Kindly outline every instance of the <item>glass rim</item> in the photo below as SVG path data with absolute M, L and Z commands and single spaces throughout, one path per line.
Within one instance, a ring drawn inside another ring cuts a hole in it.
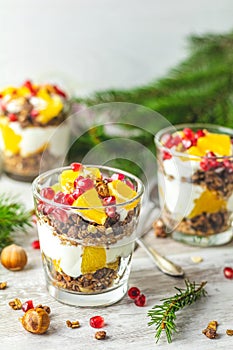
M 201 160 L 206 157 L 206 155 L 202 156 L 188 154 L 183 152 L 176 151 L 163 145 L 160 141 L 161 137 L 165 134 L 172 130 L 174 133 L 174 131 L 178 131 L 180 129 L 184 129 L 185 127 L 203 129 L 217 129 L 228 135 L 230 134 L 233 138 L 233 129 L 219 125 L 206 123 L 184 123 L 180 124 L 176 124 L 162 129 L 156 133 L 154 137 L 154 141 L 157 147 L 161 148 L 169 153 L 173 156 L 186 158 L 189 160 L 194 160 L 196 161 Z M 220 160 L 229 159 L 233 159 L 233 154 L 229 156 L 216 156 L 213 158 Z
M 116 173 L 120 173 L 124 175 L 128 178 L 135 181 L 138 187 L 137 192 L 137 196 L 136 196 L 129 200 L 125 201 L 121 203 L 104 205 L 99 206 L 85 207 L 81 207 L 64 204 L 55 202 L 44 197 L 40 195 L 38 186 L 40 180 L 44 178 L 48 178 L 58 172 L 60 172 L 60 175 L 63 170 L 71 170 L 71 166 L 66 166 L 53 169 L 42 173 L 35 178 L 32 183 L 32 188 L 33 196 L 44 203 L 54 207 L 66 210 L 80 210 L 80 211 L 84 210 L 101 209 L 109 207 L 115 207 L 120 208 L 129 205 L 139 199 L 143 195 L 145 187 L 143 183 L 139 178 L 132 174 L 126 171 L 120 169 L 107 166 L 88 164 L 82 164 L 86 167 L 90 167 L 94 168 L 103 169 L 107 171 L 111 171 Z

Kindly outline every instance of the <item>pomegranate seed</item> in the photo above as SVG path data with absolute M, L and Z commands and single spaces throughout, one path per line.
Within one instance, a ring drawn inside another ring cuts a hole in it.
M 125 177 L 125 175 L 120 173 L 118 174 L 114 173 L 116 174 L 113 174 L 111 177 L 112 180 L 118 180 L 123 181 Z
M 14 122 L 18 120 L 18 118 L 16 114 L 12 113 L 11 112 L 8 116 L 9 120 L 12 122 Z
M 104 318 L 101 316 L 95 316 L 91 318 L 90 319 L 90 326 L 94 328 L 102 328 L 104 325 Z
M 180 136 L 179 135 L 175 135 L 177 136 L 173 137 L 172 142 L 174 146 L 175 146 L 179 145 L 182 141 Z
M 160 140 L 163 145 L 168 148 L 171 148 L 173 145 L 173 139 L 172 135 L 168 134 L 164 134 L 161 138 L 161 140 Z
M 39 115 L 39 111 L 35 110 L 32 110 L 30 113 L 31 117 L 34 118 L 38 116 Z
M 223 162 L 224 167 L 228 168 L 232 168 L 233 164 L 231 160 L 227 159 L 224 159 Z
M 111 218 L 115 217 L 116 209 L 115 207 L 107 207 L 106 210 L 105 209 L 107 215 Z
M 88 178 L 84 178 L 81 176 L 79 176 L 74 182 L 74 187 L 79 188 L 83 191 L 86 191 L 94 187 L 94 183 L 92 179 Z
M 134 190 L 134 186 L 132 182 L 130 180 L 126 179 L 125 182 L 132 190 Z
M 132 299 L 136 299 L 140 294 L 140 290 L 136 287 L 131 287 L 128 291 L 128 296 Z
M 47 188 L 43 188 L 40 193 L 42 197 L 43 197 L 47 199 L 51 200 L 53 199 L 55 195 L 55 191 L 50 187 L 45 187 Z
M 167 160 L 172 158 L 172 156 L 169 152 L 165 151 L 163 151 L 163 155 L 162 158 L 163 160 Z
M 72 194 L 66 194 L 64 198 L 64 204 L 72 205 L 75 199 L 74 198 Z
M 43 213 L 46 215 L 48 215 L 52 213 L 54 209 L 54 207 L 48 205 L 44 205 L 43 209 Z
M 68 215 L 67 214 L 64 210 L 57 208 L 53 211 L 53 213 L 52 214 L 55 219 L 61 222 L 66 223 L 67 223 L 68 219 Z
M 34 240 L 31 245 L 32 245 L 32 248 L 35 249 L 40 249 L 40 244 L 39 240 Z
M 62 192 L 60 191 L 56 193 L 54 197 L 54 201 L 61 204 L 64 204 L 65 194 Z
M 0 99 L 3 98 L 3 94 L 0 93 Z
M 135 300 L 134 302 L 136 303 L 134 304 L 140 307 L 143 307 L 144 306 L 146 302 L 146 298 L 144 294 L 140 294 Z
M 194 132 L 189 128 L 184 128 L 183 131 L 184 135 L 187 139 L 192 141 L 194 138 Z
M 76 200 L 79 196 L 83 194 L 83 192 L 80 188 L 76 188 L 74 192 L 72 194 L 73 198 Z
M 202 130 L 197 130 L 197 133 L 196 131 L 194 138 L 195 136 L 196 141 L 197 140 L 201 137 L 204 137 L 205 136 L 205 132 Z
M 113 204 L 111 205 L 116 204 L 116 198 L 113 196 L 107 196 L 109 197 L 104 197 L 103 200 L 103 205 L 107 205 L 106 206 L 111 204 Z
M 229 279 L 233 279 L 233 269 L 230 267 L 225 267 L 223 271 L 224 272 L 224 276 Z
M 182 143 L 186 150 L 187 149 L 188 149 L 193 146 L 193 141 L 189 139 L 182 139 Z
M 200 166 L 203 171 L 208 171 L 210 168 L 208 161 L 208 159 L 204 158 L 203 159 L 200 163 Z
M 33 301 L 31 300 L 29 300 L 25 302 L 22 304 L 22 309 L 25 313 L 26 312 L 30 309 L 34 308 L 33 303 Z
M 53 86 L 53 87 L 56 93 L 64 98 L 68 98 L 67 97 L 66 93 L 62 90 L 56 85 Z
M 31 94 L 34 95 L 36 94 L 36 91 L 32 85 L 31 81 L 29 80 L 27 80 L 23 85 L 28 88 Z
M 75 172 L 77 172 L 82 169 L 82 164 L 80 163 L 72 163 L 71 165 L 71 169 Z
M 37 207 L 37 211 L 41 213 L 43 213 L 44 205 L 43 203 L 39 203 Z
M 210 151 L 208 152 L 207 152 L 206 156 L 209 158 L 216 158 L 216 156 L 214 152 Z

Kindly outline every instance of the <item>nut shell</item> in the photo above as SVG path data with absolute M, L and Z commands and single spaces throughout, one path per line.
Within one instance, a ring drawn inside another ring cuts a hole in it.
M 8 269 L 13 271 L 22 270 L 25 266 L 27 263 L 27 255 L 24 249 L 20 246 L 13 244 L 6 247 L 2 250 L 1 257 L 1 262 L 4 267 Z
M 28 331 L 35 334 L 42 334 L 46 332 L 49 327 L 50 323 L 50 319 L 48 314 L 45 310 L 41 308 L 38 308 L 34 309 L 34 308 L 28 310 L 21 319 L 21 322 L 24 328 Z

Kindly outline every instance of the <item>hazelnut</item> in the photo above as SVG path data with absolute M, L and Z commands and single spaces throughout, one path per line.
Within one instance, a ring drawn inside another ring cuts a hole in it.
M 7 246 L 2 250 L 1 257 L 1 262 L 4 267 L 8 269 L 13 271 L 22 270 L 26 264 L 27 262 L 27 255 L 24 249 L 20 246 L 13 244 L 8 246 Z
M 20 320 L 24 328 L 29 332 L 36 334 L 42 334 L 46 332 L 49 327 L 50 323 L 50 318 L 48 314 L 44 309 L 40 308 L 33 308 L 28 310 Z

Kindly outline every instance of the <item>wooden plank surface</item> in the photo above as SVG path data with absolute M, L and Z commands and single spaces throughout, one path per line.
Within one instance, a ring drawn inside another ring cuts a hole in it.
M 8 288 L 0 291 L 0 349 L 44 349 L 74 349 L 85 350 L 94 348 L 108 350 L 119 349 L 138 350 L 163 349 L 200 349 L 204 350 L 216 348 L 221 349 L 233 349 L 233 338 L 225 334 L 226 329 L 233 329 L 233 281 L 226 279 L 222 273 L 224 266 L 233 266 L 233 253 L 232 243 L 222 247 L 203 249 L 195 247 L 191 247 L 175 242 L 171 238 L 161 239 L 155 238 L 151 231 L 146 238 L 150 244 L 182 266 L 185 270 L 186 277 L 193 281 L 200 282 L 204 280 L 208 281 L 207 288 L 208 296 L 183 310 L 177 314 L 177 325 L 178 333 L 174 334 L 172 344 L 168 345 L 163 334 L 159 343 L 155 344 L 153 327 L 147 327 L 148 318 L 146 313 L 150 308 L 159 303 L 160 299 L 175 294 L 174 286 L 184 287 L 183 279 L 173 278 L 163 274 L 157 269 L 140 247 L 135 251 L 130 278 L 129 286 L 138 286 L 147 297 L 147 303 L 145 307 L 136 307 L 132 301 L 126 296 L 115 305 L 104 308 L 93 309 L 89 308 L 76 308 L 62 304 L 50 297 L 46 289 L 40 256 L 40 252 L 31 248 L 31 242 L 38 237 L 36 229 L 32 229 L 27 235 L 18 235 L 15 241 L 25 247 L 28 254 L 28 264 L 23 271 L 11 272 L 0 266 L 0 281 L 8 281 Z M 24 301 L 31 299 L 37 304 L 41 303 L 51 306 L 51 325 L 47 333 L 43 335 L 34 335 L 25 331 L 18 320 L 22 315 L 22 311 L 14 311 L 9 307 L 8 302 L 16 297 Z M 31 189 L 29 184 L 21 184 L 4 177 L 0 180 L 0 192 L 18 193 L 29 209 L 32 204 Z M 95 330 L 89 326 L 89 318 L 98 314 L 103 316 L 107 322 L 104 328 L 109 338 L 98 342 L 94 337 Z M 218 331 L 219 335 L 218 339 L 210 340 L 203 335 L 202 331 L 211 320 L 217 320 L 219 324 Z M 69 320 L 80 320 L 81 326 L 78 330 L 67 328 L 65 321 Z M 200 264 L 194 264 L 190 257 L 195 255 L 202 256 L 203 260 Z

